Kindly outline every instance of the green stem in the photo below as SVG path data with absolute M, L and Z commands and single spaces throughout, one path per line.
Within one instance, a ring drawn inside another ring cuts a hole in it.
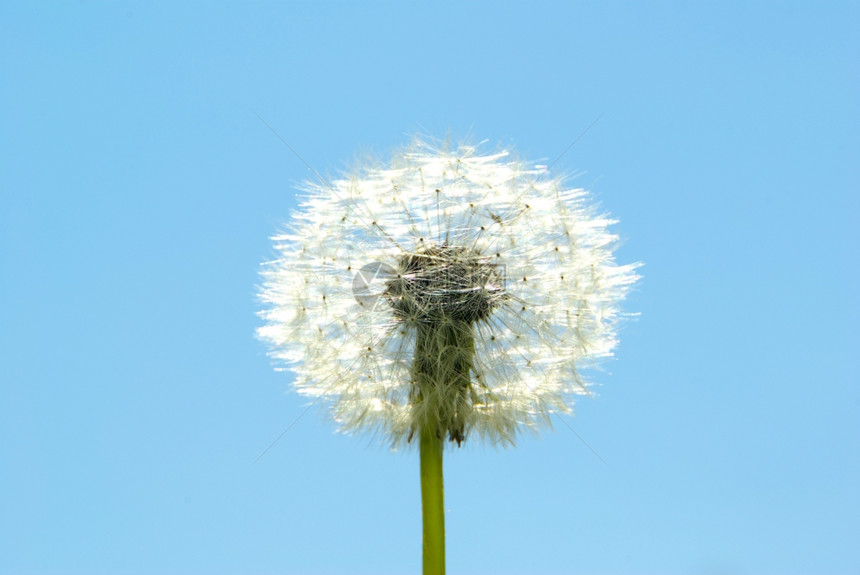
M 423 575 L 444 575 L 445 569 L 444 489 L 443 484 L 443 439 L 438 436 L 435 429 L 428 429 L 426 427 L 421 430 L 420 443 L 420 465 L 423 523 Z

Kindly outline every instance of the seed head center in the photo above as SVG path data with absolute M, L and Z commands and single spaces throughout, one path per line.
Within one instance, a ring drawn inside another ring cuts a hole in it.
M 505 298 L 504 275 L 502 266 L 468 248 L 443 244 L 422 248 L 415 252 L 402 255 L 397 266 L 397 275 L 388 281 L 385 293 L 397 317 L 403 320 L 440 325 L 446 321 L 454 321 L 472 324 L 488 318 L 494 309 Z

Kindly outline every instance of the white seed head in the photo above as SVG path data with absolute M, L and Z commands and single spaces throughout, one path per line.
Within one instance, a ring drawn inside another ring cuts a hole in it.
M 419 428 L 430 425 L 459 444 L 469 435 L 495 443 L 512 444 L 519 432 L 548 425 L 551 413 L 570 411 L 573 395 L 589 393 L 578 368 L 613 354 L 620 302 L 636 278 L 636 265 L 616 265 L 612 252 L 617 239 L 608 229 L 614 221 L 596 211 L 584 190 L 567 188 L 542 167 L 513 161 L 507 151 L 482 156 L 470 145 L 453 149 L 417 141 L 395 155 L 389 166 L 372 165 L 331 183 L 305 183 L 306 197 L 285 233 L 273 237 L 280 257 L 263 265 L 263 325 L 257 334 L 270 345 L 270 355 L 296 373 L 295 388 L 304 395 L 324 400 L 343 431 L 380 431 L 395 445 L 409 440 Z

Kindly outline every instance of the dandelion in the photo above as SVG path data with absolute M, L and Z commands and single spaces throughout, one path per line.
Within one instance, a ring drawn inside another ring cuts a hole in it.
M 581 368 L 613 354 L 621 301 L 636 277 L 634 265 L 616 265 L 612 251 L 618 239 L 608 228 L 615 222 L 599 212 L 582 189 L 571 189 L 542 166 L 521 163 L 504 151 L 484 155 L 467 144 L 454 148 L 417 141 L 395 155 L 389 165 L 370 165 L 333 182 L 306 183 L 306 196 L 287 232 L 273 238 L 280 257 L 264 266 L 264 326 L 258 330 L 274 358 L 294 371 L 297 392 L 325 403 L 342 431 L 378 433 L 395 446 L 418 442 L 421 460 L 425 573 L 444 573 L 444 520 L 442 504 L 442 453 L 444 443 L 460 445 L 472 437 L 493 444 L 513 445 L 519 434 L 549 425 L 551 414 L 570 412 L 573 396 L 589 393 Z

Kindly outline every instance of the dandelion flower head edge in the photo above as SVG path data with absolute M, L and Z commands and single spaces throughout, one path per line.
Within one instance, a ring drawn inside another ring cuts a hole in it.
M 272 359 L 294 371 L 296 391 L 326 405 L 341 431 L 375 431 L 396 446 L 411 441 L 417 430 L 430 426 L 457 444 L 473 436 L 494 444 L 513 444 L 518 434 L 549 425 L 551 414 L 569 412 L 574 396 L 589 392 L 580 369 L 614 353 L 621 302 L 636 279 L 637 264 L 618 265 L 612 255 L 618 239 L 609 229 L 615 222 L 597 209 L 585 190 L 568 187 L 541 165 L 521 163 L 507 151 L 483 153 L 471 145 L 449 146 L 417 140 L 393 155 L 389 164 L 369 164 L 330 182 L 306 182 L 303 201 L 285 231 L 273 237 L 278 258 L 264 263 L 260 338 L 268 344 Z

